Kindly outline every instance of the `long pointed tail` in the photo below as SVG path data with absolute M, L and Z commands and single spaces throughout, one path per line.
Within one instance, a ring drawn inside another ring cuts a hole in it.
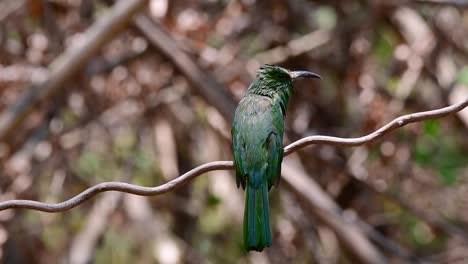
M 247 184 L 244 218 L 244 244 L 247 250 L 262 251 L 264 247 L 269 247 L 271 244 L 271 237 L 269 215 L 268 185 L 266 182 L 256 188 Z

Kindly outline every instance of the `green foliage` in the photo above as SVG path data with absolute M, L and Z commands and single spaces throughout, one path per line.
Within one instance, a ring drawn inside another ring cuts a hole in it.
M 114 154 L 115 153 L 117 157 L 125 159 L 133 155 L 133 149 L 137 141 L 136 133 L 130 129 L 117 134 L 115 138 L 113 146 L 114 150 Z
M 42 231 L 42 240 L 46 246 L 49 250 L 57 250 L 63 248 L 64 245 L 68 238 L 66 233 L 66 229 L 64 229 L 62 225 L 61 225 L 55 224 L 57 225 L 50 225 Z
M 424 134 L 432 138 L 435 138 L 439 136 L 440 134 L 440 121 L 438 120 L 428 120 L 423 122 L 423 128 Z
M 380 66 L 388 66 L 389 62 L 392 57 L 394 49 L 398 42 L 398 36 L 395 31 L 391 28 L 385 25 L 381 25 L 378 32 L 377 39 L 374 44 L 372 51 L 379 64 L 384 64 Z
M 398 86 L 400 83 L 400 78 L 391 77 L 387 79 L 386 85 L 386 89 L 392 93 L 393 93 L 397 90 Z
M 401 231 L 402 240 L 411 245 L 411 247 L 425 249 L 440 249 L 444 244 L 446 237 L 442 234 L 436 233 L 432 228 L 409 212 L 403 209 L 399 206 L 391 201 L 386 199 L 382 199 L 384 209 L 389 219 L 395 219 L 394 221 L 398 226 L 398 230 L 402 230 Z
M 117 169 L 117 165 L 115 161 L 111 156 L 107 155 L 94 151 L 83 151 L 73 167 L 76 174 L 86 180 L 98 178 L 100 181 L 107 180 L 111 180 L 115 179 Z
M 207 207 L 203 212 L 199 219 L 199 226 L 203 233 L 209 234 L 213 234 L 220 233 L 225 227 L 227 223 L 225 214 L 226 212 L 221 209 L 215 208 L 211 208 Z
M 445 235 L 436 233 L 429 225 L 422 221 L 418 218 L 412 215 L 405 211 L 401 216 L 401 227 L 405 234 L 409 234 L 407 238 L 413 247 L 427 250 L 432 249 L 432 250 L 441 249 L 447 239 Z
M 246 255 L 244 248 L 243 243 L 242 231 L 240 230 L 240 226 L 234 226 L 230 225 L 225 227 L 220 233 L 211 234 L 211 239 L 207 239 L 209 238 L 206 233 L 202 232 L 195 239 L 199 243 L 194 243 L 194 248 L 199 252 L 215 263 L 247 263 L 242 257 Z
M 199 219 L 199 225 L 203 233 L 210 234 L 221 233 L 224 228 L 229 224 L 229 220 L 226 216 L 227 213 L 223 207 L 217 206 L 223 201 L 218 197 L 210 192 L 206 199 L 206 205 Z
M 197 219 L 197 227 L 194 236 L 192 240 L 197 242 L 193 244 L 194 249 L 201 254 L 215 263 L 219 263 L 223 262 L 230 263 L 244 263 L 241 258 L 245 253 L 243 246 L 242 226 L 234 222 L 231 216 L 232 212 L 228 211 L 226 207 L 223 203 L 224 199 L 209 191 L 210 177 L 202 176 L 192 183 L 192 197 L 204 197 L 202 203 L 203 205 Z
M 207 206 L 210 207 L 215 207 L 221 203 L 223 201 L 220 198 L 215 195 L 210 193 L 208 196 L 207 201 Z
M 451 185 L 457 182 L 457 174 L 461 168 L 468 164 L 468 157 L 458 148 L 453 136 L 443 134 L 441 127 L 440 121 L 436 120 L 431 120 L 423 122 L 423 133 L 417 140 L 416 145 L 413 151 L 413 156 L 416 162 L 424 166 L 428 166 L 436 169 L 440 177 L 439 178 L 444 185 Z
M 68 223 L 69 226 L 71 231 L 77 232 L 82 229 L 87 220 L 82 210 L 82 208 L 77 208 L 76 210 L 72 210 L 67 213 L 66 215 L 65 222 Z
M 457 83 L 465 85 L 468 85 L 468 67 L 466 66 L 464 66 L 459 72 L 457 76 L 456 81 Z
M 421 221 L 417 218 L 411 215 L 406 212 L 402 212 L 399 216 L 400 220 L 400 225 L 402 225 L 402 229 L 406 231 L 407 236 L 404 237 L 409 240 L 409 242 L 416 246 L 421 246 L 429 244 L 434 238 L 434 236 L 429 227 L 425 223 Z
M 136 183 L 145 186 L 152 186 L 156 184 L 156 175 L 157 169 L 153 160 L 151 154 L 144 150 L 140 149 L 133 152 L 132 156 L 133 164 L 134 162 L 133 181 Z

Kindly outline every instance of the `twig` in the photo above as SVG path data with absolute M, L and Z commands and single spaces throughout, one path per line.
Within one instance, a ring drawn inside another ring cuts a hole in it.
M 60 203 L 52 204 L 45 203 L 29 200 L 13 200 L 0 202 L 0 211 L 15 208 L 24 208 L 53 213 L 66 211 L 84 202 L 99 193 L 107 191 L 119 191 L 144 196 L 153 196 L 163 194 L 183 185 L 194 178 L 209 171 L 222 170 L 233 170 L 233 161 L 214 161 L 199 166 L 182 175 L 177 178 L 162 185 L 154 187 L 146 187 L 120 182 L 106 182 L 98 184 L 87 189 L 81 193 L 66 201 Z M 464 101 L 447 107 L 435 110 L 410 114 L 399 117 L 389 123 L 371 134 L 357 138 L 342 138 L 326 136 L 312 136 L 301 139 L 289 145 L 285 149 L 285 156 L 299 149 L 312 144 L 323 144 L 336 146 L 351 147 L 373 142 L 399 127 L 412 123 L 425 120 L 440 118 L 460 111 L 468 106 L 468 97 Z
M 11 208 L 24 208 L 53 213 L 65 211 L 75 207 L 99 193 L 109 191 L 119 191 L 144 196 L 151 196 L 163 194 L 183 185 L 194 178 L 209 171 L 220 170 L 233 170 L 233 161 L 216 161 L 201 165 L 195 168 L 173 180 L 162 185 L 154 187 L 146 187 L 120 182 L 105 182 L 92 186 L 79 194 L 68 200 L 60 203 L 52 204 L 45 203 L 29 200 L 13 200 L 2 202 L 0 204 L 0 211 Z
M 410 114 L 399 117 L 372 133 L 362 137 L 354 138 L 344 138 L 325 136 L 311 136 L 298 140 L 284 148 L 284 155 L 286 156 L 299 149 L 312 144 L 320 144 L 336 146 L 351 147 L 359 146 L 367 143 L 371 143 L 388 133 L 398 128 L 408 124 L 430 119 L 437 119 L 460 111 L 468 106 L 468 97 L 464 101 L 450 106 L 435 110 Z

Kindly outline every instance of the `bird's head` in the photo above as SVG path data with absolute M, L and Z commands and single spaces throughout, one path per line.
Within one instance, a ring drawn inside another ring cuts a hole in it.
M 274 80 L 280 82 L 290 82 L 300 78 L 317 78 L 321 79 L 321 76 L 315 73 L 307 71 L 291 71 L 287 69 L 278 66 L 266 64 L 261 66 L 257 72 L 257 77 L 261 78 Z
M 290 88 L 292 88 L 292 83 L 296 80 L 302 78 L 322 78 L 317 74 L 312 72 L 306 71 L 292 71 L 278 66 L 265 64 L 261 66 L 257 72 L 257 77 L 249 89 L 251 92 L 258 93 L 263 95 L 267 95 L 273 93 L 280 92 L 284 91 L 289 93 Z

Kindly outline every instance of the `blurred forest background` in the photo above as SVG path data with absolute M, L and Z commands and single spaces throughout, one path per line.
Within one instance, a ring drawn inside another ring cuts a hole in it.
M 464 100 L 468 93 L 468 0 L 362 0 L 358 1 L 258 0 L 119 0 L 0 0 L 0 200 L 29 199 L 48 202 L 61 202 L 95 184 L 106 181 L 122 181 L 147 186 L 158 186 L 203 163 L 219 160 L 231 160 L 230 124 L 235 106 L 254 77 L 256 69 L 263 63 L 276 64 L 290 69 L 315 71 L 324 77 L 323 81 L 298 81 L 288 112 L 285 144 L 313 134 L 347 137 L 357 137 L 370 133 L 400 115 L 439 108 Z M 382 140 L 364 147 L 346 148 L 317 145 L 300 150 L 287 158 L 282 183 L 271 192 L 273 246 L 261 253 L 246 254 L 243 250 L 242 227 L 244 192 L 237 189 L 232 171 L 210 172 L 167 194 L 148 198 L 116 192 L 106 192 L 69 211 L 53 214 L 27 210 L 8 210 L 0 212 L 0 259 L 5 263 L 363 263 L 368 252 L 392 263 L 468 263 L 468 110 L 442 119 L 422 122 L 396 130 Z M 353 241 L 355 234 L 366 242 Z

